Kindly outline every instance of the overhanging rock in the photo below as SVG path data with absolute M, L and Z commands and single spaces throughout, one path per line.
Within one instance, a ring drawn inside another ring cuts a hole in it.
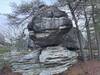
M 70 19 L 68 17 L 67 13 L 65 13 L 65 12 L 58 9 L 57 7 L 51 6 L 47 7 L 49 6 L 43 6 L 43 8 L 42 6 L 38 12 L 37 13 L 39 14 L 35 14 L 33 18 L 32 17 L 32 21 L 28 24 L 28 28 L 29 32 L 33 34 L 32 35 L 30 34 L 30 38 L 34 41 L 36 45 L 38 45 L 43 48 L 45 47 L 52 46 L 56 45 L 56 46 L 62 43 L 63 37 L 65 34 L 66 33 L 68 33 L 72 27 L 72 23 Z M 50 35 L 41 38 L 36 36 L 37 34 L 41 34 L 39 33 L 47 33 Z M 33 33 L 31 32 L 33 31 Z

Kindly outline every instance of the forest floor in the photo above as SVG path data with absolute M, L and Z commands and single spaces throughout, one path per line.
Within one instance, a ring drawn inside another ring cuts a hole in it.
M 75 64 L 66 71 L 60 74 L 54 74 L 57 75 L 100 75 L 100 61 L 94 60 L 90 60 L 92 61 L 79 62 Z
M 90 61 L 80 62 L 74 65 L 70 68 L 69 69 L 66 75 L 100 75 L 100 61 L 92 60 Z

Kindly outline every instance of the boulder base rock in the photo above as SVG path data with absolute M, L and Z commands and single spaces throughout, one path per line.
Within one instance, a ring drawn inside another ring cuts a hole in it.
M 68 69 L 72 64 L 76 63 L 77 59 L 77 53 L 76 53 L 72 51 L 68 51 L 70 50 L 63 48 L 65 47 L 58 46 L 54 47 L 48 47 L 42 51 L 42 52 L 40 56 L 40 62 L 45 63 L 43 65 L 47 68 L 41 72 L 40 75 L 46 75 L 46 73 L 50 75 L 51 75 L 55 74 L 60 73 Z
M 38 74 L 43 75 L 49 75 L 58 74 L 63 72 L 67 70 L 69 67 L 77 62 L 77 53 L 73 51 L 71 51 L 65 48 L 66 47 L 59 46 L 55 46 L 53 47 L 48 47 L 42 50 L 41 53 L 42 54 L 39 54 L 39 50 L 36 50 L 28 53 L 24 55 L 21 55 L 24 53 L 19 53 L 18 55 L 14 54 L 16 55 L 13 55 L 13 59 L 12 56 L 10 59 L 10 56 L 8 57 L 9 56 L 5 57 L 9 59 L 9 61 L 11 64 L 13 71 L 15 71 L 23 73 L 23 75 L 40 75 Z M 37 64 L 36 60 L 37 61 L 39 62 Z M 40 60 L 37 60 L 38 58 Z M 9 72 L 11 73 L 13 72 Z M 2 75 L 1 73 L 0 75 Z M 12 75 L 14 74 L 10 74 Z

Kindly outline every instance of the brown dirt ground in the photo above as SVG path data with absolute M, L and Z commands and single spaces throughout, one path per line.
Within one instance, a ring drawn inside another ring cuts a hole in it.
M 90 60 L 92 61 L 87 61 L 83 63 L 81 62 L 78 63 L 69 68 L 69 70 L 64 72 L 60 74 L 54 74 L 57 75 L 100 75 L 100 61 Z
M 22 73 L 17 72 L 13 72 L 9 64 L 5 64 L 1 70 L 0 71 L 0 75 L 22 75 Z

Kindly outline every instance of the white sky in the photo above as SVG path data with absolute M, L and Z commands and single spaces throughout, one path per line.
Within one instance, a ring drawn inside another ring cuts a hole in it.
M 22 1 L 27 1 L 27 2 L 32 0 L 0 0 L 0 13 L 10 13 L 11 11 L 10 5 L 13 1 L 14 2 L 18 4 Z
M 11 11 L 10 5 L 13 1 L 14 2 L 18 4 L 22 1 L 27 1 L 28 2 L 33 0 L 0 0 L 0 13 L 10 13 Z M 55 0 L 40 0 L 43 1 L 47 4 L 49 5 L 54 3 L 55 2 L 57 1 Z

